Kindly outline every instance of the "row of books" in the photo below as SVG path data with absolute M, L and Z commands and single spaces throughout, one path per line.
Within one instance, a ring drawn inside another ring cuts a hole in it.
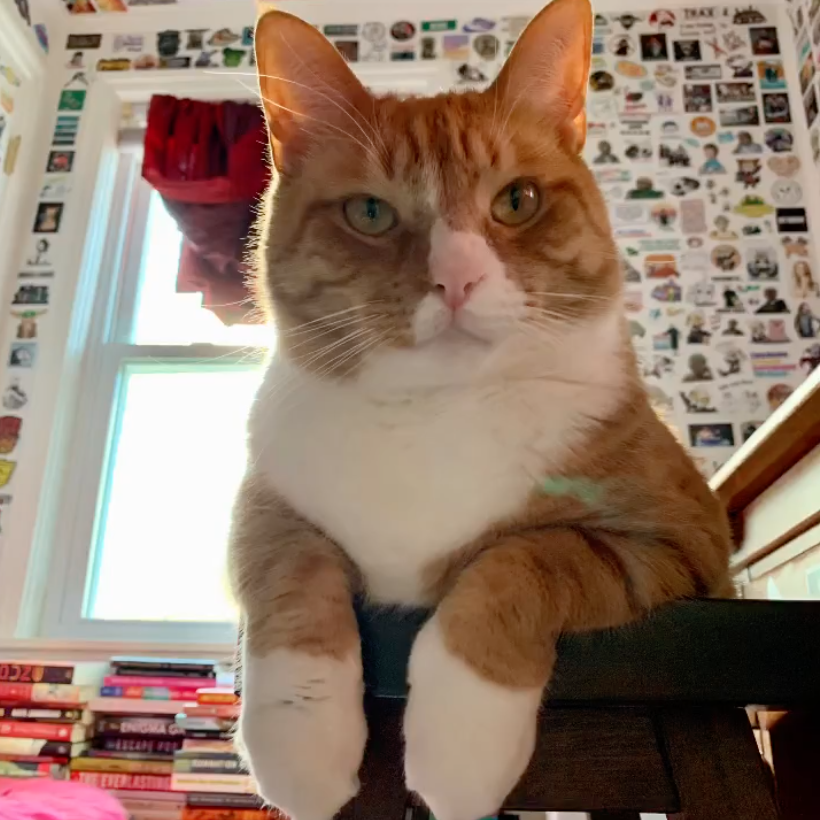
M 251 779 L 233 749 L 232 734 L 240 706 L 229 679 L 219 675 L 215 661 L 113 657 L 109 665 L 27 664 L 0 664 L 0 776 L 65 778 L 106 789 L 118 798 L 134 820 L 267 820 L 274 814 L 262 806 Z

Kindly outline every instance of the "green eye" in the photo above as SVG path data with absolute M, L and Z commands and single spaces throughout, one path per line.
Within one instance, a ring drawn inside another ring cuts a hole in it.
M 394 208 L 387 202 L 376 197 L 365 195 L 353 196 L 344 202 L 344 213 L 346 220 L 351 227 L 358 232 L 368 236 L 379 236 L 385 234 L 397 224 L 398 217 Z
M 538 210 L 540 203 L 540 192 L 534 183 L 524 180 L 516 180 L 505 187 L 494 199 L 491 210 L 494 219 L 502 224 L 509 226 L 518 226 L 523 224 L 533 217 Z

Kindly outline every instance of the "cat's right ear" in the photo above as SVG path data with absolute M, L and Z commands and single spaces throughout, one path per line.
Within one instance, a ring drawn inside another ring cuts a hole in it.
M 533 108 L 540 110 L 556 124 L 579 153 L 583 147 L 586 135 L 585 105 L 591 58 L 593 12 L 589 0 L 553 0 L 525 28 L 495 82 L 487 92 L 507 99 L 507 105 L 514 106 L 523 101 Z
M 299 18 L 281 11 L 270 11 L 256 23 L 255 48 L 261 98 L 269 129 L 274 163 L 278 171 L 285 174 L 297 171 L 302 161 L 322 137 L 342 138 L 348 133 L 354 141 L 365 125 L 363 112 L 367 110 L 369 95 L 335 47 L 312 26 Z

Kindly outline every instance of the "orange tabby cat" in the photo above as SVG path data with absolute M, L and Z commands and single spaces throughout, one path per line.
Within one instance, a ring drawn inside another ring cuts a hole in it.
M 263 795 L 297 820 L 329 820 L 355 793 L 365 741 L 360 650 L 352 599 L 359 592 L 378 602 L 435 607 L 412 652 L 405 723 L 407 780 L 441 820 L 474 820 L 495 812 L 524 770 L 533 751 L 536 717 L 562 631 L 618 626 L 673 598 L 729 594 L 730 535 L 724 513 L 678 443 L 651 410 L 636 369 L 622 310 L 622 278 L 603 200 L 579 154 L 585 137 L 584 104 L 592 41 L 589 0 L 556 0 L 528 26 L 495 84 L 488 91 L 405 99 L 370 96 L 336 51 L 312 26 L 274 11 L 260 20 L 255 46 L 276 174 L 261 226 L 258 278 L 263 302 L 273 310 L 280 341 L 251 415 L 249 468 L 236 505 L 231 548 L 232 579 L 245 621 L 243 710 L 239 736 Z

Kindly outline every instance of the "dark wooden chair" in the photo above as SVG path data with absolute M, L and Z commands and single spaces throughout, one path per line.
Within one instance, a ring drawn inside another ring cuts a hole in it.
M 745 706 L 806 707 L 818 702 L 820 687 L 820 604 L 796 602 L 694 601 L 664 607 L 642 622 L 615 631 L 566 636 L 562 641 L 532 763 L 504 806 L 505 811 L 587 811 L 596 820 L 637 820 L 640 812 L 664 813 L 677 820 L 774 820 L 779 817 L 771 773 L 759 754 Z M 420 612 L 405 614 L 367 611 L 360 613 L 370 738 L 361 773 L 362 791 L 343 812 L 344 819 L 402 820 L 410 801 L 403 782 L 402 716 L 407 662 L 413 638 L 427 616 Z

